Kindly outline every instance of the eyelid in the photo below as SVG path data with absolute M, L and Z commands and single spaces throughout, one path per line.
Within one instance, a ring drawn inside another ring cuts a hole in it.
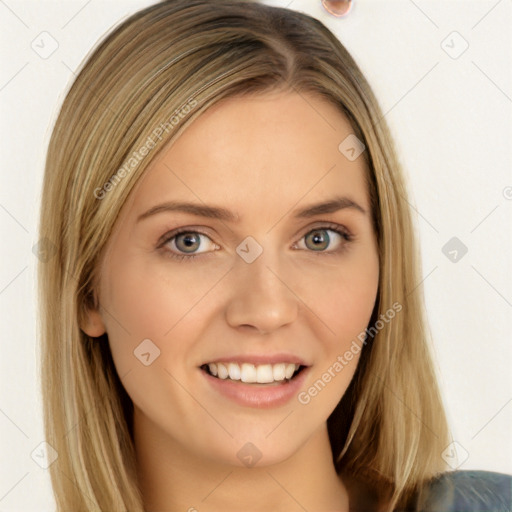
M 344 225 L 331 222 L 327 221 L 317 221 L 312 225 L 308 226 L 305 231 L 301 230 L 302 236 L 307 234 L 312 231 L 319 229 L 324 229 L 337 231 L 341 232 L 349 237 L 353 237 L 352 232 Z

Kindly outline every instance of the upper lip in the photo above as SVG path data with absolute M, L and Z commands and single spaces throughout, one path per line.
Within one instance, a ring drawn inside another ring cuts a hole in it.
M 222 356 L 213 358 L 204 362 L 203 364 L 216 363 L 227 363 L 231 362 L 240 364 L 243 363 L 248 363 L 256 365 L 267 364 L 289 363 L 298 364 L 302 366 L 308 366 L 303 359 L 295 355 L 287 353 L 277 353 L 275 354 L 254 354 Z

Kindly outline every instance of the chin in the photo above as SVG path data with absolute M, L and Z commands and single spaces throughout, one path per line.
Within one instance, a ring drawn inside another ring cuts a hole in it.
M 283 445 L 282 439 L 278 438 L 274 440 L 264 438 L 267 432 L 265 429 L 265 434 L 260 433 L 254 436 L 249 433 L 245 436 L 241 435 L 231 440 L 223 446 L 214 441 L 212 446 L 208 449 L 209 458 L 216 464 L 222 463 L 227 466 L 242 468 L 261 468 L 271 466 L 282 463 L 290 458 L 300 450 L 300 443 Z M 200 456 L 205 454 L 200 452 Z

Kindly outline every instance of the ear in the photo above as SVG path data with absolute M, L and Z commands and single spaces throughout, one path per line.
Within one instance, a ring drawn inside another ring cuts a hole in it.
M 83 316 L 83 319 L 80 326 L 81 330 L 91 337 L 99 337 L 106 333 L 106 329 L 101 315 L 97 309 L 88 309 Z
M 86 334 L 91 337 L 99 337 L 106 333 L 106 328 L 103 319 L 99 310 L 99 304 L 92 296 L 88 296 L 82 309 L 80 321 L 80 329 Z

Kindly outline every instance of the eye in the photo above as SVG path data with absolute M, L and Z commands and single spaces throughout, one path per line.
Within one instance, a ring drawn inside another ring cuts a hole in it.
M 198 256 L 208 257 L 220 247 L 212 241 L 209 236 L 198 231 L 185 228 L 180 228 L 165 235 L 158 247 L 164 249 L 167 256 L 180 260 L 189 260 Z M 334 224 L 330 224 L 321 226 L 307 232 L 300 240 L 304 239 L 306 243 L 306 249 L 310 252 L 321 254 L 338 254 L 347 248 L 348 243 L 352 241 L 353 237 L 346 229 L 341 226 Z M 198 252 L 198 249 L 202 242 L 203 238 L 210 241 L 214 248 L 213 250 L 206 249 Z M 338 241 L 334 248 L 331 247 L 333 240 Z M 334 236 L 327 233 L 334 233 Z M 324 250 L 329 247 L 331 250 Z M 301 246 L 300 250 L 305 250 Z
M 338 253 L 346 248 L 347 244 L 354 238 L 341 226 L 335 225 L 323 225 L 307 232 L 304 237 L 306 249 L 310 249 L 312 252 L 327 253 Z M 329 247 L 333 245 L 333 240 L 336 242 L 334 248 Z M 334 236 L 328 234 L 334 232 Z M 327 247 L 331 250 L 326 251 Z
M 209 237 L 205 234 L 197 231 L 184 229 L 179 229 L 167 234 L 159 247 L 168 246 L 170 248 L 166 251 L 169 256 L 180 260 L 187 259 L 191 259 L 204 252 L 213 252 L 211 251 L 207 251 L 197 252 L 198 247 L 201 245 L 201 241 L 203 237 L 208 240 L 217 248 L 220 246 L 214 244 Z

